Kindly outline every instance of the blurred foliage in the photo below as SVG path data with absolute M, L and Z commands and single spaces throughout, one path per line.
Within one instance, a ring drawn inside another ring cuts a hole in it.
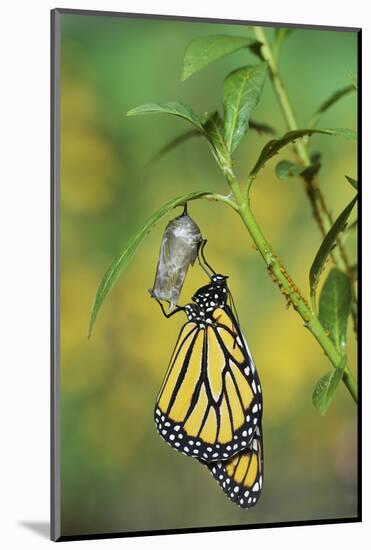
M 329 369 L 326 358 L 271 282 L 237 215 L 223 204 L 202 201 L 190 204 L 190 212 L 208 240 L 208 261 L 220 271 L 228 273 L 241 324 L 252 349 L 264 389 L 265 487 L 258 507 L 246 512 L 228 501 L 205 468 L 173 451 L 157 435 L 152 417 L 154 404 L 182 319 L 166 320 L 146 290 L 152 286 L 162 231 L 168 220 L 160 223 L 143 242 L 130 266 L 102 309 L 91 340 L 86 339 L 89 313 L 96 288 L 107 266 L 124 243 L 151 214 L 172 197 L 197 190 L 223 192 L 226 188 L 206 144 L 197 139 L 187 141 L 141 176 L 141 169 L 157 150 L 188 128 L 185 122 L 169 117 L 126 119 L 123 113 L 144 102 L 180 99 L 200 113 L 219 107 L 224 74 L 254 60 L 251 53 L 243 50 L 217 62 L 183 83 L 180 79 L 184 49 L 193 38 L 217 33 L 253 36 L 244 26 L 159 20 L 62 15 L 61 118 L 61 391 L 62 413 L 62 534 L 74 534 L 195 527 L 351 517 L 357 514 L 356 459 L 356 409 L 343 386 L 324 419 L 318 415 L 311 403 L 313 384 Z M 296 29 L 282 47 L 281 71 L 303 128 L 326 98 L 352 81 L 356 72 L 356 33 Z M 278 180 L 273 162 L 262 171 L 252 190 L 252 205 L 264 231 L 301 288 L 308 290 L 307 273 L 321 241 L 299 179 Z M 322 153 L 321 182 L 336 217 L 355 194 L 343 175 L 356 175 L 356 143 L 319 135 L 311 138 L 312 151 Z M 246 179 L 268 137 L 251 132 L 236 152 L 236 166 L 240 178 Z M 356 109 L 354 93 L 345 95 L 337 105 L 322 114 L 322 127 L 354 127 Z M 284 133 L 285 127 L 268 81 L 254 117 Z M 198 286 L 205 283 L 205 276 L 198 267 L 191 269 L 181 296 L 185 303 Z M 356 345 L 353 330 L 348 327 L 348 366 L 355 369 Z M 356 246 L 354 231 L 346 241 L 355 264 Z M 276 161 L 291 157 L 286 150 Z M 275 29 L 266 29 L 271 37 Z

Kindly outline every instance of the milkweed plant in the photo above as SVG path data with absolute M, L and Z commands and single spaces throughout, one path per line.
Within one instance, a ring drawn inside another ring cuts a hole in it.
M 312 156 L 309 151 L 309 139 L 314 134 L 322 134 L 331 137 L 337 136 L 351 140 L 358 139 L 355 131 L 344 128 L 318 128 L 317 124 L 322 114 L 345 96 L 358 88 L 355 82 L 333 93 L 317 110 L 305 128 L 299 128 L 292 106 L 279 70 L 279 59 L 282 46 L 292 29 L 276 29 L 271 44 L 267 39 L 263 27 L 253 27 L 255 37 L 220 35 L 206 36 L 194 39 L 185 51 L 182 81 L 187 79 L 211 63 L 241 50 L 250 50 L 257 58 L 257 64 L 244 66 L 227 74 L 223 84 L 223 110 L 198 116 L 190 106 L 176 101 L 141 105 L 130 110 L 126 116 L 164 114 L 179 117 L 189 122 L 191 128 L 164 147 L 157 156 L 169 151 L 189 138 L 196 136 L 206 140 L 213 156 L 226 181 L 226 194 L 193 191 L 171 199 L 149 218 L 126 244 L 107 270 L 97 290 L 91 311 L 89 330 L 90 336 L 99 309 L 133 256 L 138 246 L 154 225 L 174 208 L 199 199 L 222 202 L 240 217 L 264 264 L 267 273 L 284 297 L 288 305 L 292 306 L 303 324 L 326 355 L 332 368 L 316 383 L 313 394 L 313 404 L 321 414 L 325 414 L 337 391 L 340 381 L 344 383 L 353 400 L 357 404 L 357 382 L 347 363 L 347 328 L 350 317 L 357 335 L 357 266 L 351 264 L 345 245 L 346 231 L 358 229 L 356 222 L 349 228 L 348 218 L 357 201 L 357 181 L 353 177 L 343 174 L 355 191 L 355 196 L 334 219 L 319 182 L 320 163 L 318 154 Z M 313 214 L 313 220 L 320 230 L 322 241 L 311 265 L 308 276 L 308 300 L 287 271 L 282 260 L 269 244 L 269 237 L 263 233 L 255 216 L 250 196 L 251 188 L 268 162 L 274 162 L 275 154 L 291 145 L 297 162 L 282 160 L 275 167 L 277 177 L 281 179 L 300 177 Z M 270 80 L 287 129 L 282 137 L 268 141 L 262 149 L 245 182 L 239 181 L 234 172 L 233 155 L 249 129 L 271 134 L 273 129 L 250 118 L 258 102 L 266 79 Z M 333 264 L 318 296 L 317 289 L 325 265 L 329 261 Z

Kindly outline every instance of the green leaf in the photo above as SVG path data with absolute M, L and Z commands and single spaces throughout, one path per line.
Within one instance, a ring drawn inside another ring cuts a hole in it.
M 343 137 L 348 140 L 353 141 L 357 141 L 357 132 L 353 130 L 346 128 L 340 128 L 336 129 L 329 129 L 323 130 L 323 132 L 332 135 Z
M 313 393 L 312 399 L 314 405 L 321 415 L 325 415 L 329 406 L 334 398 L 338 387 L 343 375 L 344 369 L 346 365 L 346 360 L 344 356 L 339 366 L 321 378 L 317 384 Z
M 258 134 L 269 134 L 274 135 L 276 134 L 276 130 L 271 126 L 267 124 L 256 121 L 252 119 L 250 119 L 249 123 L 249 127 L 251 130 L 255 130 Z
M 349 85 L 338 90 L 330 96 L 327 100 L 322 103 L 318 109 L 313 115 L 310 122 L 309 126 L 314 127 L 317 123 L 321 115 L 325 112 L 330 108 L 342 98 L 354 90 L 354 85 Z
M 309 136 L 313 134 L 336 135 L 345 137 L 348 139 L 352 139 L 356 138 L 356 133 L 351 130 L 342 128 L 338 129 L 317 129 L 309 128 L 307 129 L 302 129 L 288 132 L 281 139 L 272 140 L 265 145 L 255 165 L 250 174 L 251 176 L 255 176 L 264 165 L 269 160 L 281 150 L 284 146 L 297 140 L 298 139 L 308 135 Z
M 223 91 L 224 95 L 224 110 L 225 114 L 224 127 L 224 135 L 228 151 L 233 152 L 246 132 L 248 127 L 249 118 L 251 113 L 258 103 L 263 88 L 267 67 L 266 63 L 262 63 L 257 65 L 244 67 L 232 72 L 225 78 Z
M 98 312 L 107 296 L 112 289 L 124 269 L 129 263 L 139 245 L 156 223 L 168 213 L 172 209 L 178 206 L 184 205 L 188 201 L 194 200 L 211 194 L 207 192 L 193 192 L 173 199 L 167 203 L 148 219 L 124 246 L 118 255 L 111 264 L 104 275 L 97 290 L 92 306 L 89 327 L 89 337 L 90 337 L 94 323 L 96 319 Z
M 199 137 L 201 136 L 205 137 L 204 132 L 198 129 L 191 129 L 181 134 L 173 139 L 167 143 L 156 152 L 145 165 L 142 171 L 142 175 L 146 173 L 149 168 L 161 160 L 165 156 L 174 149 L 185 142 L 195 137 Z M 204 128 L 206 123 L 210 119 L 210 115 L 207 113 L 199 117 Z
M 348 176 L 345 176 L 348 182 L 357 190 L 358 190 L 358 181 Z
M 186 50 L 184 58 L 184 63 L 182 77 L 183 81 L 209 64 L 239 50 L 246 47 L 257 46 L 258 42 L 254 39 L 239 36 L 219 35 L 213 35 L 211 36 L 206 36 L 194 39 L 189 45 Z
M 204 129 L 207 136 L 211 144 L 214 155 L 218 163 L 222 169 L 230 169 L 231 165 L 231 159 L 225 143 L 223 131 L 223 122 L 217 110 L 206 122 L 204 125 Z
M 168 102 L 166 103 L 162 103 L 156 104 L 154 103 L 142 105 L 134 108 L 127 112 L 127 116 L 133 116 L 149 114 L 160 114 L 164 113 L 174 115 L 182 118 L 190 122 L 197 128 L 202 131 L 203 131 L 202 123 L 200 118 L 195 114 L 189 106 L 179 102 Z
M 301 175 L 303 171 L 303 167 L 296 164 L 290 161 L 282 160 L 277 165 L 275 170 L 278 178 L 284 180 Z
M 166 144 L 157 151 L 150 159 L 143 168 L 142 172 L 142 176 L 147 173 L 148 170 L 170 152 L 177 147 L 190 139 L 195 137 L 199 137 L 203 135 L 200 130 L 196 129 L 191 129 L 181 134 Z
M 351 293 L 350 282 L 347 276 L 337 268 L 333 268 L 330 272 L 325 282 L 320 295 L 319 306 L 319 318 L 324 329 L 329 332 L 330 337 L 338 350 L 342 353 L 346 343 L 347 324 L 351 306 Z
M 319 162 L 311 164 L 305 168 L 297 164 L 287 160 L 283 160 L 278 163 L 275 170 L 278 178 L 282 180 L 286 180 L 290 178 L 301 176 L 307 181 L 311 181 L 313 177 L 317 174 L 321 166 Z
M 347 233 L 349 233 L 354 230 L 358 229 L 358 219 L 355 219 L 351 224 L 347 225 L 346 229 Z
M 345 87 L 338 90 L 330 96 L 327 100 L 322 103 L 316 112 L 314 116 L 319 115 L 325 112 L 331 107 L 338 101 L 346 95 L 351 92 L 355 90 L 353 85 L 350 85 Z
M 309 276 L 310 290 L 311 297 L 315 295 L 316 289 L 327 258 L 331 252 L 332 248 L 336 241 L 338 236 L 344 229 L 349 216 L 357 200 L 357 196 L 353 198 L 353 199 L 340 214 L 326 235 L 318 250 L 311 267 Z

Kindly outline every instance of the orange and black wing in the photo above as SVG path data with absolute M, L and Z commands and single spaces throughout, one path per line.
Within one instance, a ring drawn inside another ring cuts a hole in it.
M 213 476 L 227 496 L 231 500 L 243 508 L 250 508 L 255 506 L 260 497 L 263 484 L 263 445 L 261 424 L 257 426 L 253 438 L 246 451 L 237 454 L 227 461 L 219 461 L 207 464 L 207 465 Z
M 207 461 L 226 460 L 247 448 L 261 419 L 262 411 L 262 399 L 260 382 L 249 350 L 231 310 L 227 307 L 213 310 L 211 323 L 187 322 L 182 329 L 156 403 L 155 420 L 159 433 L 171 446 L 187 455 Z

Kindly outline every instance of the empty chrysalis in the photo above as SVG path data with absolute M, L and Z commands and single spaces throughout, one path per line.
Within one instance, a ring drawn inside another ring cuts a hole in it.
M 186 204 L 183 213 L 169 222 L 163 235 L 157 267 L 155 281 L 152 289 L 149 290 L 151 296 L 159 300 L 169 301 L 171 309 L 177 304 L 183 285 L 189 266 L 194 264 L 197 257 L 199 247 L 203 239 L 199 228 L 192 218 L 187 214 L 187 208 Z

